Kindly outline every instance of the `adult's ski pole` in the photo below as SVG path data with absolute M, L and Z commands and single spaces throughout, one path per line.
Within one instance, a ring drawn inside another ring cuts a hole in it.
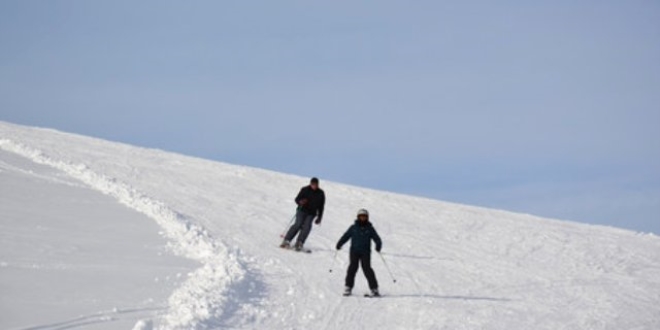
M 291 226 L 295 220 L 296 218 L 296 214 L 294 214 L 294 215 L 289 222 L 286 227 L 283 231 L 280 236 L 282 238 L 284 238 L 288 230 Z

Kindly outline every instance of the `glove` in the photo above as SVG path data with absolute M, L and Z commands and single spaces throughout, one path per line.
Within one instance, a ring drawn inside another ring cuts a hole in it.
M 341 245 L 337 245 L 336 248 L 336 250 L 341 250 Z
M 318 217 L 315 222 L 315 224 L 319 225 L 319 223 L 320 225 L 322 221 L 322 217 Z
M 302 206 L 306 204 L 307 204 L 308 200 L 306 199 L 302 199 L 299 201 L 299 205 Z
M 381 247 L 376 247 L 376 252 L 380 253 L 381 249 Z

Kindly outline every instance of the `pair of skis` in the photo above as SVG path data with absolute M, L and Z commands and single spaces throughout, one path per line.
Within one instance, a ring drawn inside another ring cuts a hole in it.
M 289 246 L 287 247 L 279 247 L 285 250 L 288 250 L 298 252 L 306 253 L 311 254 L 313 250 L 305 248 L 297 249 L 295 247 Z
M 363 297 L 368 298 L 379 298 L 383 296 L 379 294 L 377 295 L 372 294 L 368 293 L 365 293 L 363 296 Z M 352 295 L 353 294 L 348 294 L 344 293 L 343 296 L 346 297 L 351 297 Z

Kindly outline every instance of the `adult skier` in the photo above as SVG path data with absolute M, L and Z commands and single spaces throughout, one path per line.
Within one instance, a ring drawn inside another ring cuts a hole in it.
M 345 287 L 344 296 L 350 296 L 352 291 L 356 274 L 361 262 L 363 272 L 367 279 L 371 292 L 371 296 L 380 296 L 378 289 L 378 283 L 374 272 L 371 266 L 371 239 L 376 243 L 376 251 L 379 253 L 382 247 L 382 242 L 377 232 L 369 220 L 369 212 L 365 209 L 360 209 L 357 214 L 357 219 L 355 222 L 338 241 L 336 248 L 338 250 L 349 240 L 351 240 L 350 257 L 350 262 L 345 281 Z
M 285 248 L 290 248 L 291 241 L 298 235 L 295 245 L 295 251 L 302 251 L 305 242 L 311 231 L 313 221 L 319 226 L 322 220 L 325 202 L 325 195 L 323 190 L 319 188 L 319 179 L 315 177 L 310 180 L 310 184 L 302 188 L 295 199 L 298 208 L 296 214 L 296 219 L 294 223 L 289 229 L 280 247 Z

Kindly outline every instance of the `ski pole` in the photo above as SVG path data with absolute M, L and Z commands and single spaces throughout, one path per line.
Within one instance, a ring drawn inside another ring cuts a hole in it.
M 296 214 L 293 215 L 295 216 L 293 216 L 284 230 L 281 234 L 280 237 L 283 238 L 285 237 L 286 233 L 291 226 L 293 222 L 294 222 L 296 218 Z
M 393 281 L 393 283 L 396 283 L 397 281 L 392 274 L 392 273 L 385 259 L 381 253 L 379 251 L 378 253 L 386 268 L 389 274 Z
M 338 253 L 338 250 L 335 250 L 334 257 L 333 256 L 333 261 L 329 270 L 330 273 L 334 272 L 333 271 L 334 266 L 336 262 Z

